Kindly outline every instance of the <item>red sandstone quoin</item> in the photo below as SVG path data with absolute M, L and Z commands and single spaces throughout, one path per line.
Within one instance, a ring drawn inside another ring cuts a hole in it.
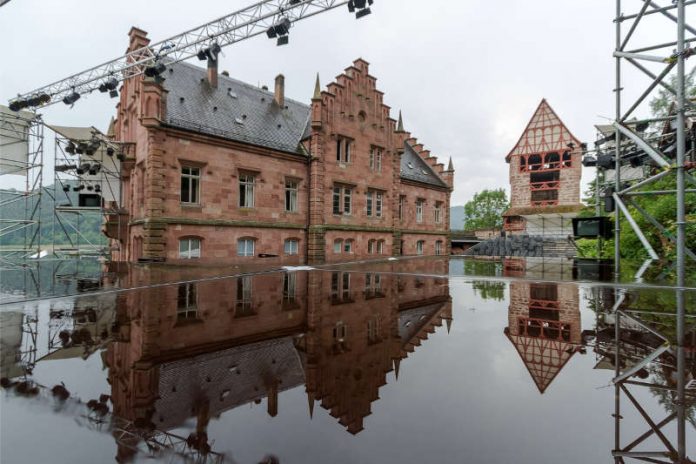
M 365 60 L 358 59 L 322 91 L 318 79 L 310 106 L 284 97 L 284 76 L 278 75 L 273 92 L 232 79 L 226 73 L 218 74 L 216 61 L 209 62 L 207 70 L 184 63 L 169 64 L 160 79 L 139 76 L 124 81 L 112 135 L 119 141 L 135 143 L 135 156 L 122 164 L 123 205 L 119 218 L 108 217 L 105 229 L 112 240 L 114 260 L 202 258 L 223 259 L 239 256 L 252 261 L 263 255 L 288 263 L 351 259 L 382 255 L 433 255 L 449 253 L 449 208 L 454 172 L 451 160 L 447 168 L 403 128 L 402 120 L 393 120 Z M 131 29 L 129 52 L 149 44 L 144 30 Z

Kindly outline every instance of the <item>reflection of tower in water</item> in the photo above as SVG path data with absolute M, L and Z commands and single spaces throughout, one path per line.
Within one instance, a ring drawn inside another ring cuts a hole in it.
M 538 389 L 543 394 L 573 355 L 581 349 L 581 318 L 579 308 L 579 291 L 576 285 L 571 283 L 544 283 L 517 281 L 510 283 L 510 303 L 508 313 L 508 327 L 504 330 L 505 334 L 515 347 Z M 525 263 L 520 263 L 516 266 L 506 264 L 506 268 L 514 269 Z M 550 279 L 554 277 L 545 273 L 544 278 Z

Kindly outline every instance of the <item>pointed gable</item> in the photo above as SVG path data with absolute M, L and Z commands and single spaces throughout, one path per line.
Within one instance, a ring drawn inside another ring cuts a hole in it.
M 570 132 L 545 99 L 542 99 L 514 148 L 509 153 L 505 158 L 508 163 L 512 155 L 520 155 L 537 154 L 556 151 L 561 152 L 567 149 L 567 145 L 572 142 L 579 147 L 580 141 Z
M 575 351 L 575 345 L 564 341 L 510 334 L 510 331 L 506 329 L 505 333 L 516 349 L 540 393 L 543 394 L 573 355 Z

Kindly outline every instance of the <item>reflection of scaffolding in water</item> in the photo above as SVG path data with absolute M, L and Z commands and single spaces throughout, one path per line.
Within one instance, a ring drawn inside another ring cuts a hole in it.
M 23 258 L 40 252 L 41 236 L 41 202 L 43 171 L 44 126 L 40 116 L 29 112 L 12 112 L 4 107 L 0 107 L 0 176 L 24 176 L 24 188 L 20 191 L 12 189 L 0 189 L 0 207 L 6 212 L 20 204 L 22 208 L 22 214 L 14 217 L 0 217 L 0 244 L 9 239 L 15 240 L 20 233 L 21 243 L 3 246 L 3 261 L 13 258 Z
M 613 416 L 615 424 L 614 462 L 623 464 L 631 460 L 654 463 L 691 464 L 686 452 L 687 410 L 696 404 L 696 315 L 649 312 L 652 321 L 648 322 L 640 317 L 644 312 L 627 308 L 617 309 L 626 298 L 622 298 L 609 314 L 604 314 L 604 327 L 598 324 L 594 351 L 601 357 L 596 367 L 614 370 L 615 403 Z M 646 423 L 648 429 L 625 445 L 621 434 L 623 416 L 630 411 L 622 408 L 622 403 L 627 401 Z M 662 404 L 667 410 L 667 416 L 655 421 L 638 399 L 636 394 L 640 388 L 648 388 L 655 394 L 659 393 L 666 395 Z M 691 325 L 691 335 L 686 344 L 676 344 L 674 338 L 664 335 L 665 328 L 677 326 L 677 332 L 685 331 L 687 323 Z M 663 430 L 676 422 L 677 431 L 676 446 Z M 655 443 L 660 443 L 662 449 L 656 450 Z
M 54 215 L 54 251 L 58 256 L 73 255 L 110 255 L 107 244 L 120 245 L 121 224 L 114 224 L 122 219 L 120 212 L 121 199 L 120 184 L 121 162 L 126 159 L 126 154 L 133 145 L 114 142 L 94 127 L 72 127 L 50 126 L 56 132 L 55 143 L 55 172 L 53 196 L 55 202 Z M 85 227 L 86 222 L 92 226 L 97 223 L 100 229 L 98 239 L 88 236 Z M 108 240 L 101 232 L 102 222 L 108 214 L 111 227 L 106 231 L 112 240 Z

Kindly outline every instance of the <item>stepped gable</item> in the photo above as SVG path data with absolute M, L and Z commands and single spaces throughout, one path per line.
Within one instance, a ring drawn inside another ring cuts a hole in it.
M 318 121 L 328 124 L 328 127 L 336 127 L 339 118 L 347 118 L 352 121 L 358 121 L 361 125 L 361 130 L 372 130 L 381 133 L 386 146 L 390 146 L 392 141 L 391 137 L 396 128 L 396 121 L 390 117 L 390 107 L 383 102 L 384 93 L 376 88 L 377 79 L 369 73 L 369 63 L 361 58 L 358 58 L 341 74 L 328 84 L 325 90 L 317 94 L 316 90 L 313 100 L 320 104 L 318 108 L 321 113 L 312 117 Z
M 548 103 L 546 99 L 542 99 L 514 148 L 510 151 L 506 157 L 508 163 L 513 155 L 525 155 L 537 153 L 537 154 L 556 151 L 560 153 L 567 149 L 567 144 L 573 142 L 575 146 L 579 146 L 581 142 L 572 134 Z
M 441 165 L 437 162 L 437 158 L 429 156 L 425 159 L 436 160 L 432 167 L 407 140 L 404 143 L 404 151 L 401 157 L 401 178 L 422 183 L 444 188 L 448 188 L 448 186 L 441 178 L 434 168 Z M 430 152 L 427 150 L 420 150 L 427 156 Z
M 283 108 L 274 102 L 274 93 L 223 75 L 219 75 L 217 88 L 212 87 L 206 79 L 206 70 L 187 63 L 180 62 L 168 66 L 163 76 L 165 80 L 162 87 L 167 91 L 166 104 L 166 119 L 164 123 L 168 126 L 207 134 L 289 153 L 298 153 L 299 143 L 304 138 L 308 128 L 310 111 L 310 106 L 285 97 Z

